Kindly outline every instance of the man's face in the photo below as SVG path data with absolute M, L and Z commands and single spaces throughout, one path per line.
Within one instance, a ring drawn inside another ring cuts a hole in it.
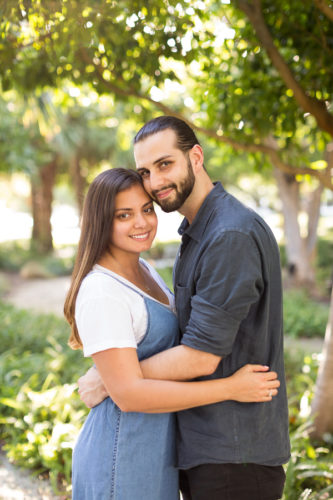
M 149 194 L 161 207 L 166 212 L 171 212 L 180 209 L 192 191 L 195 182 L 195 178 L 192 167 L 189 155 L 182 152 L 176 145 L 176 133 L 171 129 L 167 129 L 150 136 L 134 145 L 134 153 L 137 169 L 143 179 L 145 189 Z

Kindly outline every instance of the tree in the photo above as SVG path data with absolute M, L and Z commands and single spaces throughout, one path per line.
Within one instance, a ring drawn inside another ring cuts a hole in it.
M 134 108 L 139 100 L 164 112 L 182 117 L 203 134 L 238 151 L 244 151 L 274 166 L 285 214 L 287 242 L 289 265 L 297 282 L 312 286 L 314 277 L 311 262 L 315 246 L 321 187 L 314 186 L 307 237 L 303 237 L 298 223 L 300 176 L 312 176 L 322 186 L 332 189 L 331 166 L 326 166 L 325 151 L 328 147 L 330 114 L 323 102 L 330 100 L 330 60 L 332 40 L 329 36 L 330 22 L 318 7 L 324 4 L 296 0 L 292 6 L 284 0 L 269 2 L 234 1 L 230 6 L 217 1 L 188 3 L 184 1 L 150 1 L 149 8 L 141 1 L 64 2 L 55 0 L 51 8 L 35 1 L 18 4 L 10 0 L 5 4 L 1 26 L 3 34 L 0 73 L 4 90 L 12 85 L 32 91 L 37 87 L 48 85 L 56 86 L 69 77 L 78 85 L 88 81 L 100 94 L 111 92 L 120 99 L 131 100 Z M 156 88 L 162 94 L 169 82 L 187 84 L 176 98 L 160 100 Z M 227 22 L 234 32 L 222 41 L 219 31 L 225 29 Z M 277 40 L 277 50 L 273 50 L 273 40 Z M 312 118 L 323 126 L 323 133 Z M 274 28 L 272 36 L 267 26 Z M 242 11 L 248 16 L 248 23 Z
M 325 66 L 323 78 L 316 78 L 316 71 L 320 71 L 322 65 L 331 51 L 332 40 L 329 35 L 332 31 L 333 11 L 325 0 L 315 0 L 309 9 L 316 21 L 318 39 L 314 46 L 306 47 L 307 40 L 297 38 L 299 51 L 315 64 L 310 67 L 304 64 L 308 71 L 303 76 L 295 71 L 283 56 L 283 46 L 288 46 L 288 41 L 284 40 L 282 30 L 278 31 L 280 37 L 274 38 L 272 33 L 276 32 L 276 25 L 269 25 L 270 9 L 258 0 L 247 1 L 243 0 L 237 0 L 236 4 L 245 13 L 254 29 L 258 40 L 268 56 L 271 63 L 278 73 L 281 79 L 293 94 L 294 101 L 303 113 L 308 113 L 315 121 L 317 129 L 328 134 L 326 153 L 326 176 L 329 180 L 333 170 L 332 151 L 333 125 L 333 116 L 329 108 L 332 97 L 332 71 L 329 65 Z M 324 351 L 316 385 L 315 395 L 312 407 L 312 413 L 314 417 L 314 428 L 312 435 L 316 437 L 322 437 L 327 433 L 333 433 L 333 393 L 332 389 L 333 373 L 332 367 L 333 345 L 333 288 L 332 291 L 330 312 L 326 331 Z M 289 22 L 294 22 L 297 14 L 301 14 L 300 10 L 288 16 Z M 303 84 L 309 81 L 315 84 L 308 92 Z M 325 31 L 324 25 L 329 26 Z M 332 180 L 327 187 L 331 187 Z M 274 8 L 280 7 L 275 4 Z M 318 59 L 313 58 L 316 54 Z
M 50 220 L 52 197 L 52 191 L 56 168 L 56 157 L 41 134 L 37 123 L 28 103 L 12 95 L 12 100 L 0 102 L 2 110 L 2 119 L 0 149 L 0 155 L 2 170 L 7 172 L 20 171 L 28 175 L 31 183 L 31 193 L 33 220 L 32 245 L 37 251 L 46 252 L 52 248 L 52 240 Z
M 31 206 L 33 221 L 31 247 L 39 253 L 46 254 L 53 250 L 51 219 L 53 199 L 53 191 L 57 176 L 62 171 L 70 177 L 79 209 L 82 205 L 88 171 L 97 167 L 102 160 L 110 160 L 112 155 L 115 156 L 117 135 L 117 129 L 105 126 L 105 120 L 110 119 L 110 112 L 114 113 L 115 109 L 111 102 L 103 109 L 95 103 L 84 106 L 79 103 L 77 99 L 71 98 L 63 90 L 56 93 L 49 91 L 23 99 L 14 93 L 8 98 L 8 102 L 0 101 L 3 119 L 0 128 L 1 135 L 0 146 L 0 162 L 3 170 L 8 172 L 21 171 L 28 175 L 31 187 Z M 82 98 L 87 100 L 83 93 Z
M 288 250 L 289 264 L 299 282 L 313 282 L 313 274 L 309 273 L 319 211 L 320 195 L 323 187 L 332 190 L 332 155 L 333 117 L 330 107 L 332 103 L 332 10 L 326 0 L 293 0 L 233 0 L 230 5 L 220 0 L 197 2 L 152 0 L 148 2 L 127 0 L 86 2 L 54 0 L 47 8 L 35 0 L 19 3 L 7 0 L 1 16 L 0 76 L 4 90 L 14 86 L 31 90 L 44 85 L 57 86 L 61 81 L 71 78 L 78 85 L 88 81 L 99 94 L 111 92 L 120 99 L 131 102 L 134 110 L 140 101 L 143 109 L 142 120 L 154 109 L 183 118 L 201 133 L 236 152 L 246 152 L 261 166 L 273 166 L 285 207 L 285 220 Z M 300 178 L 311 178 L 314 186 L 306 241 L 302 239 L 298 221 Z M 167 94 L 171 84 L 177 87 L 176 95 Z

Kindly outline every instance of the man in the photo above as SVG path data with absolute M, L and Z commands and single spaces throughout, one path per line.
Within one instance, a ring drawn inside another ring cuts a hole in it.
M 213 184 L 205 170 L 203 151 L 192 129 L 184 122 L 173 117 L 163 116 L 150 121 L 139 131 L 134 140 L 134 154 L 137 168 L 143 179 L 145 189 L 165 212 L 177 210 L 185 217 L 179 229 L 183 239 L 174 267 L 174 285 L 176 305 L 181 333 L 180 345 L 141 362 L 144 376 L 150 378 L 185 380 L 201 377 L 215 378 L 228 376 L 247 363 L 264 363 L 278 373 L 281 384 L 277 397 L 269 404 L 243 404 L 232 401 L 196 408 L 178 413 L 178 458 L 181 471 L 181 487 L 184 500 L 273 500 L 281 498 L 285 477 L 282 465 L 289 460 L 288 415 L 283 360 L 282 309 L 282 294 L 278 246 L 270 230 L 263 220 L 225 191 L 220 183 Z M 87 390 L 83 385 L 81 395 Z

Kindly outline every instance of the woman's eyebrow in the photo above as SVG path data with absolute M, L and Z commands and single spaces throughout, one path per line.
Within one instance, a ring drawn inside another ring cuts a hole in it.
M 121 211 L 131 211 L 134 209 L 130 208 L 119 208 L 114 210 L 116 211 L 114 212 Z
M 133 208 L 119 208 L 114 210 L 116 211 L 114 212 L 121 211 L 133 211 Z M 154 201 L 151 200 L 147 201 L 144 205 L 143 203 L 142 207 L 145 207 L 154 203 L 152 202 Z

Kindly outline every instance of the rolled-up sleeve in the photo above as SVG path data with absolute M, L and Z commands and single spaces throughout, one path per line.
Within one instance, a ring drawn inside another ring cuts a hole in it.
M 190 347 L 220 356 L 225 356 L 231 352 L 233 344 L 241 323 L 246 317 L 252 304 L 258 301 L 263 287 L 260 253 L 252 237 L 239 231 L 228 230 L 209 242 L 203 253 L 195 271 L 195 293 L 191 299 L 191 307 L 190 318 L 184 332 L 181 343 Z

